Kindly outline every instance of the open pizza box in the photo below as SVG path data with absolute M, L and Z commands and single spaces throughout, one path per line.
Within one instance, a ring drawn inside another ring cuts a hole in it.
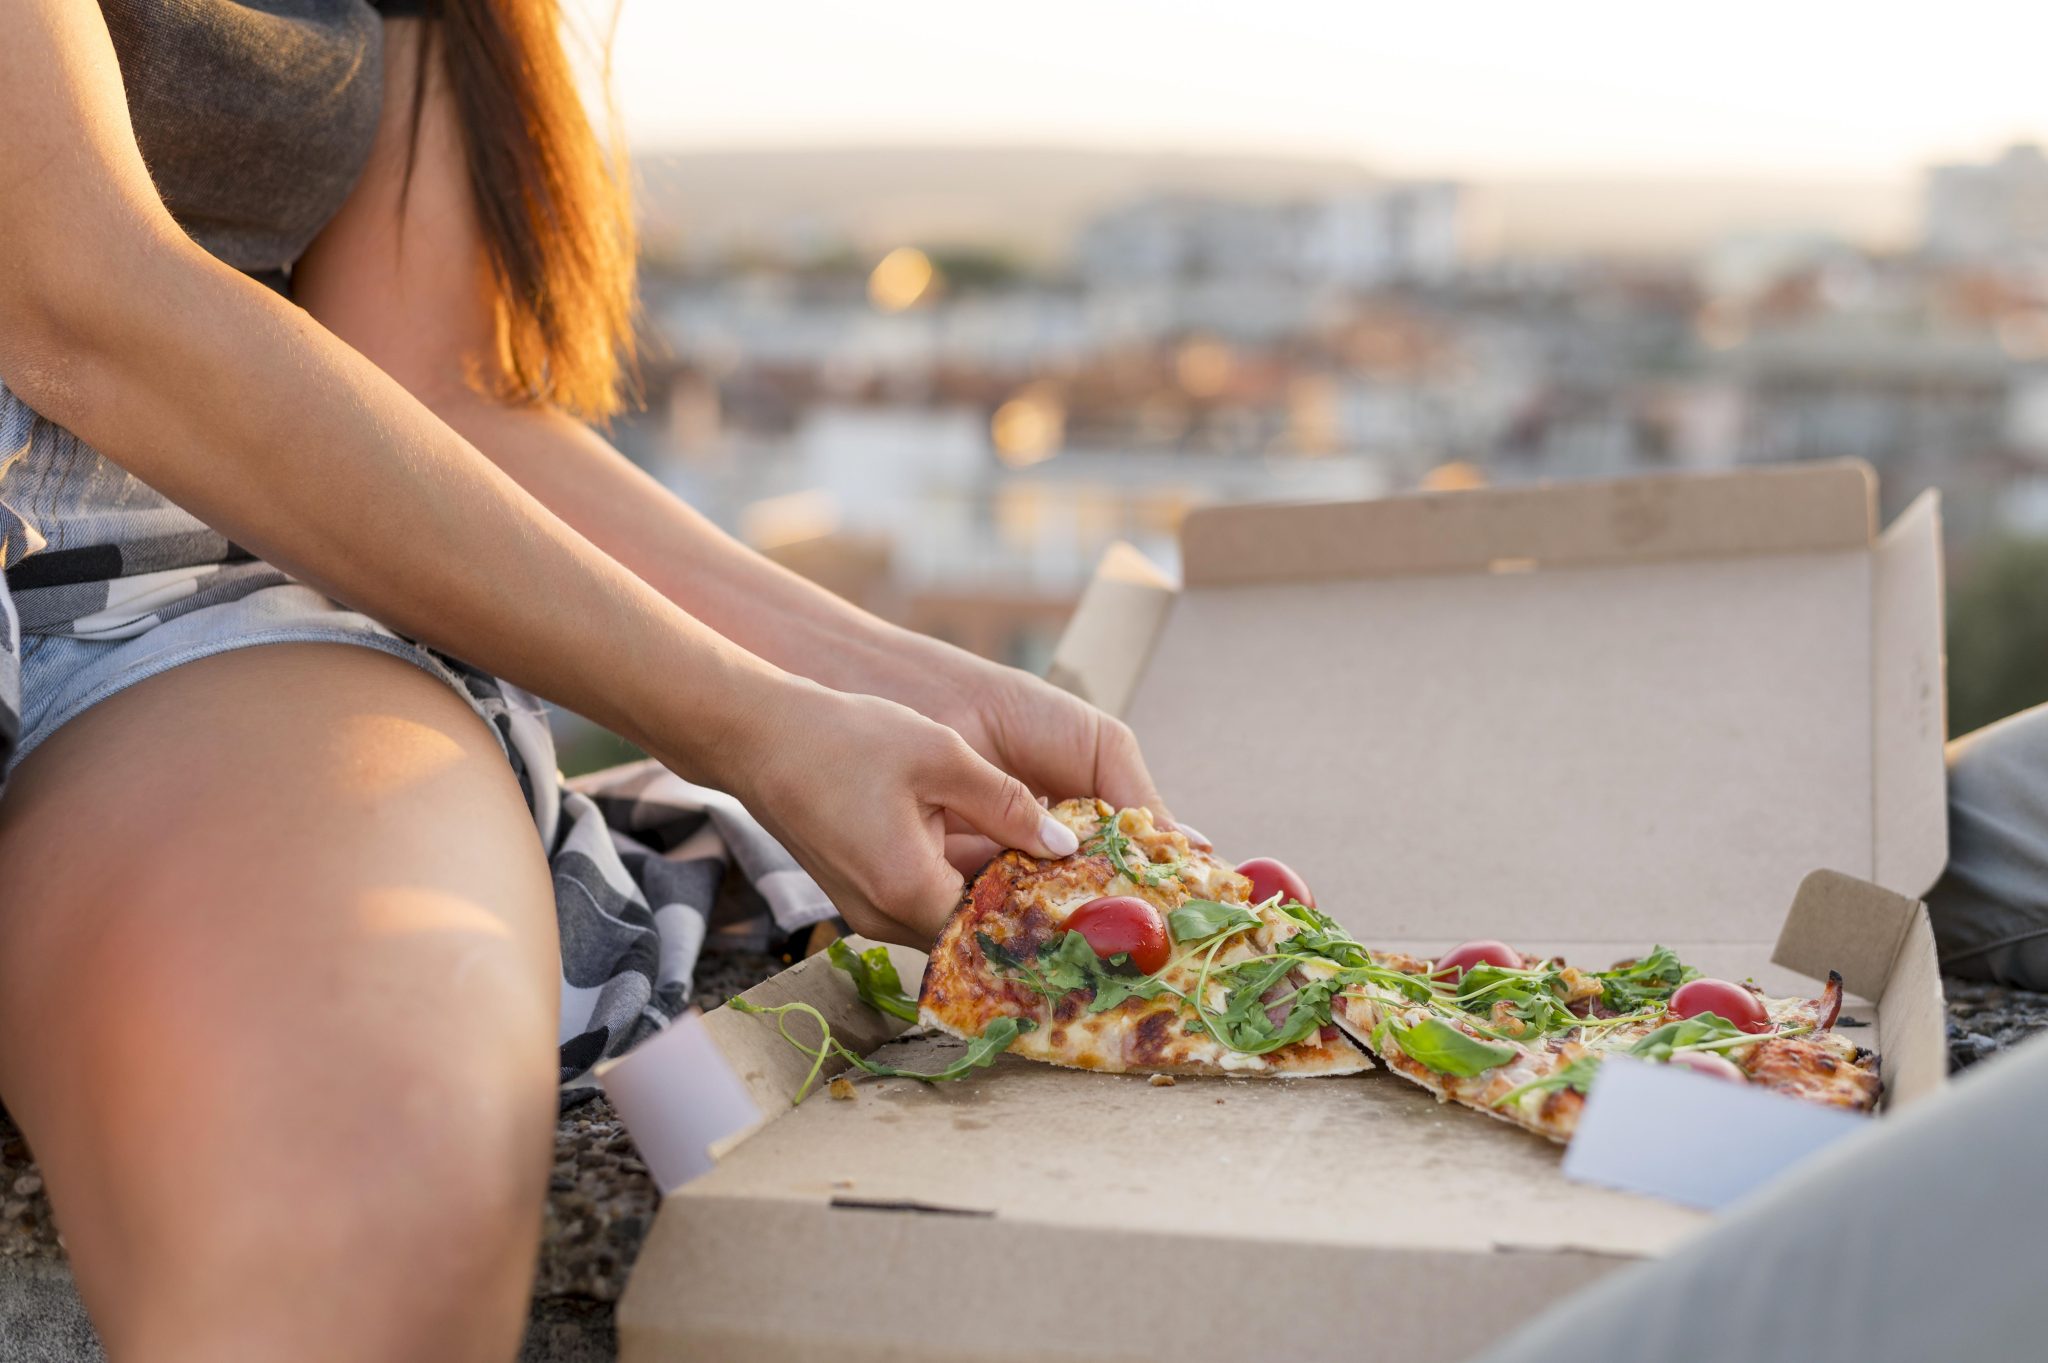
M 1830 967 L 1846 976 L 1856 1040 L 1881 1051 L 1889 1108 L 1924 1100 L 1943 1084 L 1945 1019 L 1922 895 L 1945 861 L 1938 511 L 1931 494 L 1877 535 L 1869 470 L 1833 464 L 1353 503 L 1215 508 L 1188 518 L 1178 590 L 1130 553 L 1113 554 L 1083 600 L 1055 659 L 1055 679 L 1130 720 L 1169 799 L 1230 858 L 1279 855 L 1303 873 L 1324 907 L 1368 944 L 1432 955 L 1465 938 L 1493 937 L 1597 967 L 1665 943 L 1706 972 L 1811 996 Z M 676 1026 L 603 1076 L 668 1192 L 617 1317 L 625 1360 L 1215 1360 L 1302 1354 L 1411 1360 L 1463 1358 L 1576 1287 L 1698 1231 L 1710 1213 L 1637 1191 L 1631 1170 L 1566 1172 L 1558 1146 L 1432 1096 L 1385 1071 L 1335 1080 L 1183 1079 L 1170 1087 L 1004 1059 L 956 1084 L 862 1080 L 849 1101 L 818 1091 L 789 1106 L 810 1065 L 762 1018 L 724 1010 Z M 1683 1165 L 1727 1148 L 1771 1147 L 1774 1112 L 1807 1104 L 1660 1068 L 1669 1085 L 1601 1115 L 1604 1071 L 1583 1125 Z M 849 1046 L 933 1069 L 951 1042 L 910 1038 L 856 1001 L 847 978 L 816 956 L 751 992 L 756 1003 L 814 1002 Z M 908 982 L 922 958 L 898 952 Z

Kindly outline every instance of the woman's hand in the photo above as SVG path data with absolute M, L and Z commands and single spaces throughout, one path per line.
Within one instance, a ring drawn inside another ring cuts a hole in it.
M 1079 698 L 1019 669 L 996 664 L 928 637 L 904 633 L 897 636 L 897 656 L 877 680 L 880 689 L 954 730 L 979 754 L 1028 786 L 1035 795 L 1055 801 L 1073 797 L 1098 797 L 1120 807 L 1145 806 L 1166 826 L 1178 826 L 1201 846 L 1208 842 L 1196 831 L 1175 823 L 1150 775 L 1134 735 L 1126 725 Z M 963 871 L 978 865 L 1000 849 L 958 826 L 948 854 Z
M 964 880 L 948 857 L 948 827 L 965 827 L 992 846 L 1012 847 L 1043 858 L 1070 855 L 1078 844 L 1073 832 L 1051 818 L 1026 785 L 987 762 L 960 734 L 893 701 L 839 692 L 792 678 L 771 688 L 733 749 L 726 783 L 818 882 L 851 926 L 863 935 L 923 947 L 934 938 L 959 900 Z

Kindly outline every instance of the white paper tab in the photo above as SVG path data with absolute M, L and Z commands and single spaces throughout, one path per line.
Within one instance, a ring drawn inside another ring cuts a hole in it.
M 761 1122 L 761 1114 L 739 1077 L 713 1041 L 698 1011 L 693 1009 L 624 1056 L 599 1067 L 595 1074 L 626 1126 L 664 1196 L 713 1168 L 715 1146 Z
M 1569 1178 L 1656 1196 L 1701 1209 L 1720 1210 L 1824 1148 L 1869 1126 L 1870 1117 L 1753 1087 L 1747 1087 L 1678 1067 L 1616 1056 L 1603 1061 L 1562 1166 Z

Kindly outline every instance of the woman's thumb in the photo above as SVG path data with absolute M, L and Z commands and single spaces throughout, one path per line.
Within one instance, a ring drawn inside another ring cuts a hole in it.
M 1040 804 L 1023 783 L 990 764 L 961 741 L 953 770 L 941 789 L 941 803 L 973 829 L 1004 847 L 1015 848 L 1037 857 L 1058 858 L 1073 854 L 1078 848 L 1078 836 Z

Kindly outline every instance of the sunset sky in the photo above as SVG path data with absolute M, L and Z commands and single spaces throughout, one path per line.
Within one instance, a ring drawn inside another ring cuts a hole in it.
M 1933 158 L 1981 157 L 2015 138 L 2048 138 L 2048 8 L 2018 0 L 1951 0 L 1926 8 L 1800 0 L 1734 0 L 1684 7 L 1621 3 L 1390 5 L 1364 0 L 1043 0 L 1027 6 L 896 0 L 874 6 L 792 0 L 624 0 L 615 58 L 617 92 L 636 146 L 688 148 L 877 143 L 1023 142 L 1126 147 L 1336 153 L 1394 172 L 1481 175 L 1633 173 L 1868 177 L 1906 175 Z M 588 16 L 609 12 L 612 0 L 570 0 Z

